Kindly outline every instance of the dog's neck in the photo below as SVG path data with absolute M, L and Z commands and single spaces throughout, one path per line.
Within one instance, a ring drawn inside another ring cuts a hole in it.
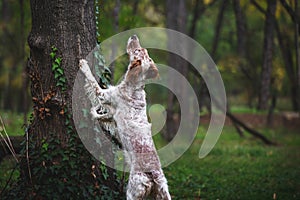
M 125 77 L 121 84 L 132 91 L 133 92 L 144 91 L 145 85 L 145 80 L 141 80 L 140 78 L 136 80 L 133 83 L 128 77 L 128 70 L 125 75 Z
M 130 88 L 131 88 L 131 90 L 136 92 L 141 91 L 143 91 L 145 87 L 145 83 L 143 82 L 139 82 L 135 84 L 129 83 L 131 82 L 126 82 L 127 87 Z
M 126 91 L 127 95 L 130 96 L 134 95 L 140 92 L 144 92 L 145 86 L 145 81 L 138 81 L 134 83 L 131 83 L 133 82 L 127 80 L 125 75 L 125 78 L 124 79 L 119 85 L 120 88 L 123 88 L 124 91 Z
M 120 93 L 122 96 L 122 98 L 126 99 L 130 106 L 135 108 L 136 109 L 143 109 L 146 105 L 145 99 L 145 95 L 144 86 L 145 84 L 141 82 L 141 83 L 133 85 L 131 82 L 126 81 L 126 79 L 122 81 L 118 86 Z
M 145 82 L 143 81 L 139 81 L 135 83 L 133 83 L 129 81 L 126 80 L 126 78 L 120 83 L 120 87 L 125 89 L 128 94 L 128 95 L 132 95 L 139 92 L 144 92 L 145 84 Z

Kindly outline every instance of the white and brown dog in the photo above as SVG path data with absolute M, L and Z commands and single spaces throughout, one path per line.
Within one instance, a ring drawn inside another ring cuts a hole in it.
M 141 47 L 139 41 L 138 37 L 135 35 L 129 38 L 127 45 L 127 51 L 130 62 L 124 79 L 119 85 L 110 87 L 107 89 L 101 89 L 91 72 L 86 60 L 80 60 L 80 68 L 85 76 L 86 84 L 85 89 L 88 94 L 96 99 L 90 98 L 92 105 L 91 114 L 94 119 L 103 119 L 112 117 L 116 124 L 117 135 L 123 147 L 127 161 L 130 166 L 130 173 L 126 196 L 128 200 L 144 199 L 148 196 L 152 196 L 156 199 L 162 199 L 167 200 L 171 199 L 168 189 L 167 181 L 162 170 L 159 158 L 157 154 L 155 146 L 152 139 L 151 129 L 151 125 L 148 121 L 146 110 L 146 103 L 144 87 L 146 79 L 152 79 L 158 77 L 158 70 L 152 59 L 150 58 L 146 49 Z M 108 112 L 99 112 L 99 106 L 96 105 L 98 100 L 103 105 L 109 105 Z

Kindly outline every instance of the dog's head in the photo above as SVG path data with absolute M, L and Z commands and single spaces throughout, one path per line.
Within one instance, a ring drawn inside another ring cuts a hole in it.
M 158 70 L 155 64 L 151 58 L 150 58 L 146 49 L 141 47 L 138 38 L 135 34 L 128 39 L 127 48 L 127 52 L 129 56 L 129 61 L 130 61 L 127 72 L 127 80 L 131 82 L 131 83 L 135 83 L 140 81 L 144 81 L 147 79 L 153 79 L 158 77 Z

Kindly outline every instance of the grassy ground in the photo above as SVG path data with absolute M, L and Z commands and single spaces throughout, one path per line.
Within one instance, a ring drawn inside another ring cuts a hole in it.
M 202 160 L 197 157 L 203 136 L 201 130 L 190 149 L 177 161 L 164 169 L 169 182 L 170 190 L 174 199 L 209 199 L 240 199 L 244 200 L 275 199 L 300 199 L 300 143 L 299 132 L 295 131 L 288 131 L 284 129 L 275 131 L 269 130 L 263 131 L 267 136 L 280 143 L 280 146 L 272 147 L 266 146 L 256 139 L 250 137 L 240 138 L 232 127 L 225 127 L 223 132 L 217 144 L 211 153 Z
M 17 114 L 12 112 L 6 111 L 0 111 L 0 114 L 4 123 L 5 127 L 6 130 L 9 136 L 16 136 L 23 135 L 24 133 L 24 129 L 23 125 L 24 123 L 22 114 Z M 12 156 L 7 156 L 0 164 L 0 193 L 3 187 L 5 187 L 7 181 L 10 177 L 12 174 L 12 180 L 16 179 L 20 171 L 16 170 L 12 170 L 16 167 L 16 163 Z M 0 145 L 5 145 L 4 143 L 0 143 Z M 13 174 L 11 173 L 14 172 Z
M 25 135 L 24 134 L 24 117 L 22 114 L 18 114 L 8 111 L 1 111 L 0 109 L 0 114 L 4 123 L 7 133 L 11 136 Z
M 247 136 L 244 138 L 240 138 L 233 127 L 224 127 L 221 137 L 211 153 L 203 159 L 198 158 L 199 151 L 205 132 L 205 128 L 201 127 L 197 136 L 193 144 L 190 148 L 181 158 L 164 169 L 173 199 L 198 199 L 205 200 L 228 199 L 232 200 L 239 199 L 245 200 L 249 199 L 253 200 L 278 199 L 283 200 L 300 199 L 300 132 L 296 130 L 292 131 L 282 128 L 261 130 L 267 137 L 279 143 L 279 146 L 266 146 L 257 139 Z M 6 113 L 5 116 L 1 114 L 5 121 L 8 133 L 12 135 L 19 135 L 22 131 L 22 116 Z M 12 159 L 7 159 L 0 164 L 0 192 L 10 175 L 11 170 L 15 165 Z M 161 145 L 163 143 L 157 136 L 158 140 L 157 143 Z M 18 172 L 16 171 L 15 178 Z

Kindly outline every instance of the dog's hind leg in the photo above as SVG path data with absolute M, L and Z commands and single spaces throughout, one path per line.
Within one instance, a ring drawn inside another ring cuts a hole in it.
M 155 200 L 171 200 L 171 196 L 170 196 L 168 188 L 167 181 L 162 171 L 155 171 L 154 173 L 153 171 L 154 179 L 154 184 L 155 182 L 154 189 L 154 194 Z
M 153 188 L 153 183 L 144 173 L 140 172 L 134 172 L 129 174 L 129 181 L 128 183 L 126 197 L 127 195 L 127 200 L 142 200 L 146 198 L 151 192 L 152 186 Z

